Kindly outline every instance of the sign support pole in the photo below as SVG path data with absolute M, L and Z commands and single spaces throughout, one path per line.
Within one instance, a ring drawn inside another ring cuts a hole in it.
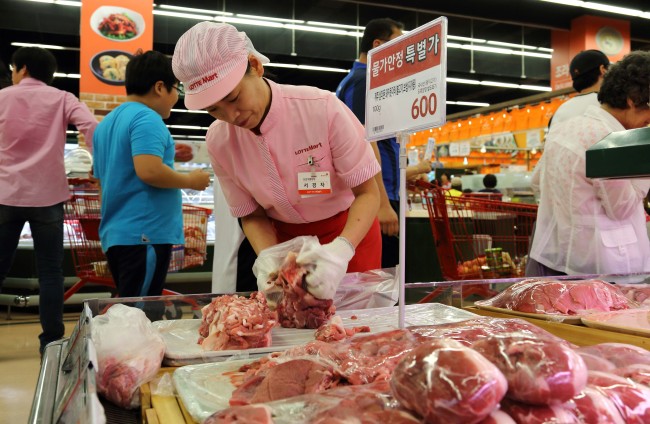
M 398 132 L 396 136 L 399 146 L 399 160 L 400 176 L 399 199 L 399 264 L 397 272 L 399 287 L 398 325 L 401 330 L 405 325 L 405 281 L 406 257 L 405 250 L 406 228 L 406 206 L 407 202 L 406 185 L 406 178 L 407 158 L 406 147 L 409 140 L 409 133 L 405 132 Z

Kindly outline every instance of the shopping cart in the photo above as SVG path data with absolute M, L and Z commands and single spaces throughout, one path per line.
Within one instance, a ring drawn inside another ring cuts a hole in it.
M 71 252 L 76 275 L 80 279 L 64 292 L 64 301 L 89 283 L 97 285 L 109 287 L 115 292 L 116 287 L 109 268 L 105 254 L 102 250 L 99 235 L 99 226 L 101 221 L 100 202 L 100 196 L 98 188 L 91 185 L 88 180 L 73 179 L 69 181 L 73 190 L 70 200 L 65 204 L 64 217 Z M 210 209 L 189 205 L 183 205 L 183 214 L 184 230 L 186 237 L 186 245 L 173 246 L 170 264 L 170 272 L 202 265 L 207 255 L 206 242 L 208 215 L 212 213 Z M 182 314 L 180 307 L 170 302 L 165 303 L 165 316 L 169 319 L 175 318 Z M 200 306 L 191 303 L 193 313 L 200 316 Z M 180 293 L 164 289 L 162 295 L 179 295 Z
M 417 185 L 427 209 L 442 273 L 444 280 L 475 280 L 519 277 L 523 275 L 529 249 L 529 245 L 537 213 L 537 205 L 511 202 L 504 202 L 478 196 L 450 196 L 448 192 L 436 185 L 427 185 L 421 183 Z M 493 295 L 485 284 L 466 285 L 463 290 L 463 297 L 477 294 L 487 297 Z

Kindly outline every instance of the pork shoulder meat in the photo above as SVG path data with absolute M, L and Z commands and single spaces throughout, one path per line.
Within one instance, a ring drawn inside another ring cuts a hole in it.
M 404 407 L 419 414 L 429 423 L 453 423 L 474 424 L 480 422 L 496 409 L 507 390 L 507 382 L 502 373 L 491 363 L 477 352 L 452 339 L 440 339 L 421 345 L 406 355 L 395 368 L 391 381 L 392 393 Z
M 236 295 L 225 295 L 214 298 L 211 303 L 202 308 L 202 320 L 199 330 L 199 342 L 203 349 L 209 351 L 243 349 L 262 347 L 267 347 L 271 345 L 271 331 L 277 322 L 277 314 L 268 308 L 265 297 L 260 292 L 253 292 L 249 298 Z
M 328 321 L 335 312 L 335 307 L 332 299 L 318 299 L 307 291 L 305 280 L 307 270 L 296 263 L 297 253 L 290 252 L 281 266 L 273 283 L 282 290 L 282 297 L 277 306 L 279 321 L 282 327 L 291 328 L 305 328 L 316 329 Z
M 533 405 L 546 405 L 556 403 L 565 402 L 571 399 L 583 390 L 587 382 L 587 367 L 579 354 L 565 344 L 551 339 L 544 339 L 514 332 L 513 333 L 497 334 L 477 341 L 472 344 L 472 348 L 480 353 L 499 368 L 505 376 L 508 382 L 508 392 L 507 396 L 511 399 Z
M 628 300 L 620 289 L 613 285 L 600 280 L 585 280 L 567 281 L 528 279 L 512 285 L 496 296 L 481 303 L 483 305 L 514 310 L 527 313 L 577 315 L 599 311 L 606 312 L 616 310 L 628 309 L 634 302 Z

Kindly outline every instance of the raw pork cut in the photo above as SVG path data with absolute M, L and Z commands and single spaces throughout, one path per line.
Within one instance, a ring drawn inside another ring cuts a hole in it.
M 575 410 L 575 406 L 571 403 L 548 405 L 531 405 L 512 401 L 504 400 L 500 406 L 508 415 L 514 419 L 517 424 L 583 424 L 576 415 Z
M 260 292 L 253 292 L 249 298 L 236 295 L 225 295 L 214 298 L 210 303 L 202 308 L 202 320 L 199 330 L 199 342 L 204 350 L 214 351 L 219 350 L 244 349 L 270 346 L 272 342 L 271 337 L 271 331 L 277 322 L 277 314 L 268 308 L 265 297 Z
M 316 394 L 308 394 L 256 405 L 234 406 L 214 414 L 204 423 L 211 424 L 231 423 L 235 422 L 245 424 L 277 422 L 287 424 L 413 424 L 421 422 L 402 407 L 397 400 L 392 397 L 388 381 L 379 381 L 371 384 L 355 386 L 343 386 Z
M 316 331 L 314 336 L 316 340 L 327 342 L 339 341 L 352 336 L 358 333 L 370 332 L 370 326 L 362 326 L 347 328 L 344 327 L 342 320 L 340 316 L 333 316 L 328 322 L 320 326 Z
M 646 364 L 634 364 L 626 367 L 617 369 L 614 373 L 621 376 L 629 379 L 637 383 L 650 387 L 650 365 Z
M 541 338 L 546 340 L 550 340 L 570 346 L 574 346 L 573 345 L 541 328 L 521 319 L 482 318 L 478 318 L 459 322 L 437 325 L 413 326 L 408 328 L 417 338 L 423 341 L 440 338 L 451 338 L 469 346 L 474 342 L 492 335 L 516 332 L 536 338 Z
M 576 406 L 576 414 L 582 423 L 587 424 L 625 424 L 625 421 L 618 410 L 615 404 L 606 396 L 602 392 L 591 386 L 587 386 L 580 394 L 574 397 L 573 401 Z
M 561 343 L 555 341 L 532 337 L 527 334 L 514 333 L 496 334 L 472 343 L 472 348 L 476 350 L 498 367 L 504 374 L 508 382 L 507 398 L 534 405 L 543 405 L 568 401 L 583 390 L 587 380 L 587 368 L 581 357 L 572 349 Z
M 217 412 L 204 421 L 203 424 L 229 424 L 233 423 L 240 424 L 273 424 L 273 421 L 271 413 L 271 408 L 265 405 L 262 404 L 258 405 L 252 405 L 242 406 L 235 408 L 231 408 Z
M 407 330 L 395 330 L 366 336 L 361 336 L 334 343 L 315 341 L 280 352 L 261 359 L 246 367 L 242 367 L 240 371 L 245 372 L 244 381 L 241 387 L 236 390 L 235 402 L 244 402 L 256 389 L 262 382 L 266 374 L 272 369 L 284 363 L 290 364 L 296 360 L 309 360 L 329 369 L 334 377 L 329 387 L 339 384 L 363 385 L 377 381 L 388 381 L 396 365 L 403 356 L 416 346 L 416 339 Z M 298 380 L 302 378 L 298 373 L 288 374 L 288 378 Z M 285 382 L 285 384 L 303 384 L 297 382 Z M 323 385 L 322 390 L 328 388 Z M 286 365 L 290 369 L 292 365 Z
M 332 299 L 318 299 L 307 291 L 305 281 L 307 270 L 297 265 L 296 261 L 297 253 L 289 252 L 272 283 L 274 285 L 282 289 L 282 296 L 277 305 L 277 310 L 281 326 L 289 328 L 308 328 L 315 329 L 326 323 L 336 310 Z
M 646 424 L 650 423 L 650 388 L 633 382 L 622 377 L 612 374 L 595 371 L 589 371 L 588 384 L 596 389 L 612 400 L 618 409 L 626 424 Z
M 601 280 L 589 280 L 567 281 L 528 279 L 514 284 L 496 296 L 485 301 L 476 302 L 479 305 L 503 308 L 527 313 L 577 315 L 589 312 L 601 311 L 605 312 L 629 308 L 629 301 L 617 287 Z
M 624 294 L 628 299 L 637 302 L 642 305 L 650 305 L 650 284 L 617 284 L 617 286 Z
M 602 356 L 587 352 L 580 349 L 576 349 L 577 353 L 582 357 L 586 365 L 588 370 L 594 371 L 613 372 L 617 369 L 617 366 L 612 362 L 602 357 Z
M 507 390 L 507 382 L 502 373 L 491 363 L 477 352 L 451 339 L 441 339 L 419 346 L 404 357 L 395 369 L 391 381 L 392 393 L 403 406 L 425 418 L 428 423 L 453 423 L 474 424 L 480 422 L 496 409 Z
M 650 365 L 650 351 L 644 349 L 633 345 L 622 343 L 604 343 L 600 344 L 581 347 L 577 349 L 580 353 L 584 352 L 599 356 L 613 363 L 616 367 L 620 368 L 635 364 L 645 364 Z
M 478 424 L 517 424 L 509 415 L 500 409 L 496 409 L 487 417 Z
M 283 399 L 304 394 L 321 392 L 337 385 L 338 379 L 332 374 L 332 367 L 315 359 L 297 359 L 278 364 L 248 379 L 233 392 L 230 401 L 231 406 L 261 403 Z

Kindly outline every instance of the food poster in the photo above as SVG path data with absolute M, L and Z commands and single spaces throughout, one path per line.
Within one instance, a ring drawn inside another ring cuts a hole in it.
M 140 49 L 144 51 L 151 50 L 153 45 L 153 2 L 149 0 L 113 0 L 109 2 L 105 0 L 84 0 L 81 10 L 81 26 L 80 31 L 81 43 L 80 66 L 80 92 L 121 95 L 125 95 L 124 82 L 126 65 L 136 52 Z

